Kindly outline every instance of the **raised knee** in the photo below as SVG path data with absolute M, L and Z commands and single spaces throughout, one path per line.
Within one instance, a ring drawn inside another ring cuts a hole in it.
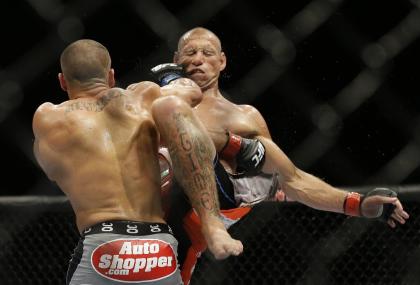
M 152 106 L 152 114 L 155 119 L 155 120 L 164 119 L 174 114 L 175 113 L 180 113 L 191 112 L 191 107 L 183 100 L 175 96 L 165 96 L 155 100 Z

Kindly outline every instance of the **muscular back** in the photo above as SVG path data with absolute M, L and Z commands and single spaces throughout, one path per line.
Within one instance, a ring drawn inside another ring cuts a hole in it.
M 114 88 L 101 91 L 95 97 L 85 97 L 65 102 L 59 105 L 47 103 L 40 106 L 34 115 L 35 153 L 40 164 L 51 180 L 56 181 L 60 187 L 68 196 L 75 211 L 79 230 L 101 221 L 115 219 L 157 222 L 163 221 L 160 203 L 160 182 L 157 152 L 159 138 L 149 110 L 152 100 L 160 94 L 159 87 L 151 83 L 145 83 L 131 91 Z

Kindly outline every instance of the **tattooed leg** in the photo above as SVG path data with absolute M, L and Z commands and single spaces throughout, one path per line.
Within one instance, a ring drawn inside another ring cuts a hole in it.
M 153 116 L 163 139 L 167 142 L 173 165 L 175 177 L 182 187 L 189 198 L 192 205 L 197 212 L 202 222 L 202 232 L 208 244 L 209 249 L 217 259 L 225 258 L 230 255 L 237 255 L 241 253 L 243 249 L 241 242 L 231 238 L 227 232 L 220 218 L 220 213 L 217 196 L 213 163 L 213 159 L 215 156 L 215 149 L 213 144 L 200 121 L 194 116 L 190 107 L 186 103 L 175 97 L 171 96 L 158 99 L 153 106 Z
M 168 146 L 174 166 L 174 172 L 176 177 L 180 177 L 186 192 L 192 203 L 198 212 L 203 212 L 203 215 L 209 215 L 218 216 L 219 212 L 218 200 L 214 188 L 216 190 L 214 170 L 212 164 L 212 157 L 214 157 L 214 148 L 208 138 L 198 130 L 196 126 L 198 122 L 195 122 L 190 118 L 184 114 L 174 113 L 171 118 L 175 123 L 171 131 L 171 140 Z

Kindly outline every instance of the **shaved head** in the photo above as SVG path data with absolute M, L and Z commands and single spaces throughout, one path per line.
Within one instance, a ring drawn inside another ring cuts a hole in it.
M 101 44 L 93 40 L 83 39 L 75 42 L 66 47 L 62 53 L 60 58 L 61 68 L 65 79 L 71 84 L 84 84 L 94 82 L 106 82 L 107 80 L 108 72 L 111 66 L 111 59 L 108 50 Z
M 220 39 L 211 31 L 205 28 L 201 27 L 197 27 L 188 31 L 181 36 L 178 43 L 178 51 L 182 50 L 182 48 L 186 45 L 189 40 L 200 38 L 205 38 L 214 44 L 216 48 L 217 48 L 219 52 L 222 51 Z

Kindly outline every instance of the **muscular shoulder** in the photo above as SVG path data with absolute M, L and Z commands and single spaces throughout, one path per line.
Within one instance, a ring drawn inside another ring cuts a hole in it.
M 262 115 L 258 110 L 258 109 L 253 106 L 249 105 L 237 105 L 241 110 L 243 114 L 245 114 L 251 122 L 255 125 L 256 133 L 259 135 L 270 138 L 271 136 L 269 132 L 268 127 L 263 116 Z
M 48 102 L 41 104 L 37 109 L 34 114 L 33 121 L 33 128 L 35 135 L 50 127 L 55 121 L 57 109 L 57 105 L 55 105 L 49 102 Z
M 38 107 L 35 112 L 35 116 L 41 116 L 49 114 L 49 113 L 57 106 L 49 102 L 45 102 Z
M 128 86 L 127 89 L 131 94 L 133 97 L 144 102 L 150 101 L 151 102 L 157 98 L 161 95 L 160 86 L 153 82 L 147 81 L 143 81 L 141 82 L 135 83 Z
M 135 83 L 128 86 L 127 89 L 135 94 L 138 94 L 148 92 L 160 92 L 160 86 L 157 84 L 153 82 L 149 81 L 144 81 L 136 83 Z
M 262 117 L 261 113 L 253 106 L 249 105 L 236 105 L 240 110 L 242 113 L 250 117 L 250 118 L 257 119 L 261 119 Z
M 143 90 L 143 89 L 155 87 L 160 88 L 159 85 L 153 82 L 149 81 L 142 81 L 140 82 L 134 83 L 129 85 L 127 88 L 127 90 L 132 90 L 130 91 L 139 90 Z

